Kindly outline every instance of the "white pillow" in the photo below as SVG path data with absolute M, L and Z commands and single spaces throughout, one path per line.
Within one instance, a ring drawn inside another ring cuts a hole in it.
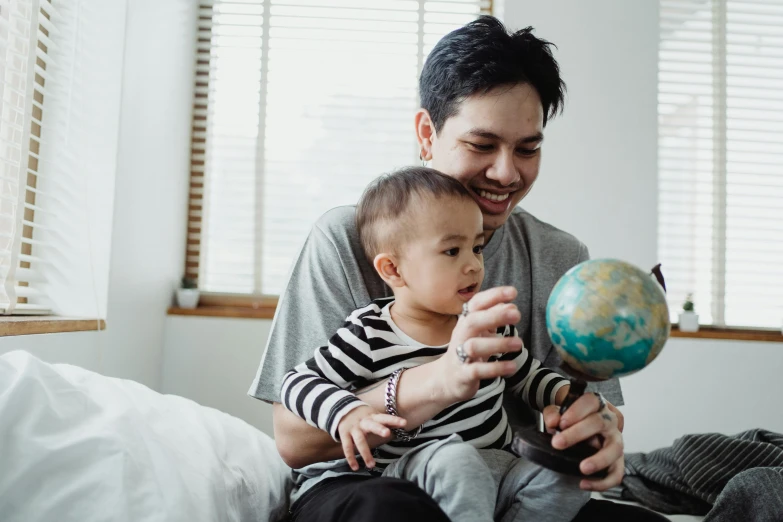
M 25 352 L 16 351 L 0 356 L 0 518 L 3 522 L 182 521 L 253 521 L 279 520 L 286 512 L 292 474 L 279 457 L 272 439 L 241 420 L 177 396 L 161 395 L 133 381 L 110 378 L 70 365 L 45 363 Z

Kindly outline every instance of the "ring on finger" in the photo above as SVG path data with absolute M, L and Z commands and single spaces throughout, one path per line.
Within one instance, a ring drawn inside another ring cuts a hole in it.
M 456 350 L 456 354 L 461 363 L 465 364 L 469 362 L 469 358 L 464 348 L 464 344 L 459 344 L 461 345 L 458 345 Z
M 465 317 L 468 315 L 469 311 L 469 305 L 468 307 L 469 302 L 464 302 L 462 308 L 461 316 L 464 317 Z
M 597 413 L 601 413 L 602 412 L 606 409 L 607 405 L 606 401 L 602 394 L 598 392 L 593 392 L 594 394 L 597 398 L 599 402 L 599 406 L 597 412 Z

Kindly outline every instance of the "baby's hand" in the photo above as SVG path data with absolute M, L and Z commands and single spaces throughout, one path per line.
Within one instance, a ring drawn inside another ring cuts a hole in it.
M 355 455 L 357 451 L 362 457 L 366 466 L 371 469 L 376 466 L 366 436 L 371 433 L 387 439 L 391 437 L 391 428 L 404 428 L 406 424 L 405 419 L 387 414 L 378 412 L 369 406 L 361 406 L 351 411 L 343 417 L 338 425 L 338 431 L 345 456 L 349 465 L 353 471 L 357 471 L 359 466 Z

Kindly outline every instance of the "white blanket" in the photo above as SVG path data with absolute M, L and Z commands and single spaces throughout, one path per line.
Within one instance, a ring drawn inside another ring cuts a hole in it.
M 135 382 L 105 377 L 74 366 L 47 364 L 24 352 L 12 352 L 0 357 L 0 518 L 3 522 L 182 521 L 274 521 L 286 512 L 291 473 L 279 457 L 272 439 L 239 419 L 179 397 L 159 394 Z

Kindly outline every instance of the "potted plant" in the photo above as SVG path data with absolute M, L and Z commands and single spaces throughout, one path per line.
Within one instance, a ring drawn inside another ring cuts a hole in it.
M 176 293 L 176 299 L 177 303 L 180 308 L 193 309 L 197 307 L 200 295 L 196 280 L 186 276 L 181 279 L 181 284 Z
M 695 313 L 694 308 L 693 298 L 692 294 L 688 294 L 683 305 L 683 310 L 679 315 L 679 330 L 685 332 L 697 332 L 699 328 L 699 317 L 697 313 Z

